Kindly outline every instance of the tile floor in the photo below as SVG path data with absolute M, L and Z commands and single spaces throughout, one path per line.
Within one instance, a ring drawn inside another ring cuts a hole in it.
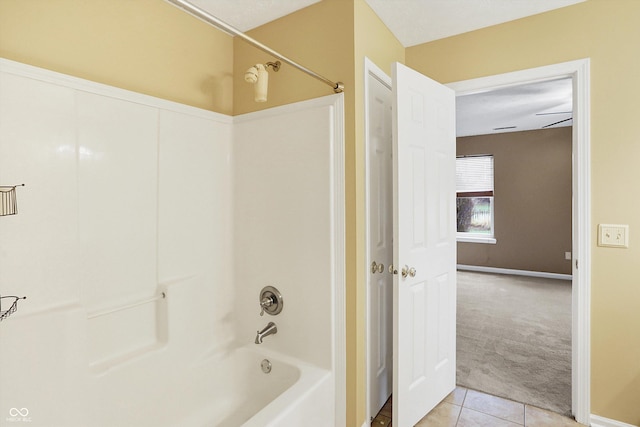
M 466 388 L 457 387 L 448 397 L 414 426 L 417 427 L 517 427 L 521 426 L 534 427 L 584 427 L 570 418 L 552 412 Z M 392 398 L 390 398 L 373 421 L 370 426 L 381 427 L 391 427 Z

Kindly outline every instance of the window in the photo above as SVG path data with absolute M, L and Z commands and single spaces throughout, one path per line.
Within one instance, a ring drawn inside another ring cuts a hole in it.
M 457 230 L 457 240 L 469 242 L 496 243 L 493 230 L 494 226 L 493 210 L 494 172 L 492 155 L 475 155 L 473 156 L 461 156 L 456 158 L 456 182 Z

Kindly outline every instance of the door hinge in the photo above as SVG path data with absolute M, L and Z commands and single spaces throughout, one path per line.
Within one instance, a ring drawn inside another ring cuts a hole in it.
M 575 263 L 575 268 L 578 269 L 578 261 L 576 258 Z

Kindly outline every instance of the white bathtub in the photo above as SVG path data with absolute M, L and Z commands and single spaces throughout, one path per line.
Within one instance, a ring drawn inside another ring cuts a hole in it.
M 199 383 L 195 387 L 189 386 L 179 391 L 183 395 L 180 400 L 195 402 L 193 409 L 182 418 L 171 424 L 176 427 L 281 427 L 308 426 L 329 427 L 334 425 L 333 394 L 333 383 L 330 372 L 292 358 L 267 350 L 260 346 L 252 344 L 237 349 L 223 357 L 212 357 L 205 360 L 194 369 L 192 381 Z M 264 373 L 261 368 L 262 359 L 268 359 L 272 365 L 271 373 Z M 201 393 L 204 390 L 208 390 L 206 400 Z
M 206 356 L 190 364 L 167 363 L 160 351 L 156 358 L 150 355 L 117 367 L 96 377 L 87 422 L 93 427 L 112 427 L 125 425 L 135 427 L 293 427 L 301 426 L 330 427 L 335 426 L 334 381 L 330 371 L 266 349 L 266 346 L 252 344 Z M 270 374 L 263 373 L 260 362 L 267 358 L 273 366 Z
M 3 347 L 30 350 L 0 353 L 3 368 L 0 386 L 0 427 L 12 408 L 28 408 L 30 427 L 275 427 L 335 427 L 335 380 L 330 371 L 268 349 L 266 345 L 229 346 L 215 351 L 202 350 L 199 357 L 192 356 L 191 349 L 170 344 L 153 348 L 146 352 L 119 359 L 110 366 L 102 365 L 99 370 L 86 368 L 82 342 L 78 337 L 87 334 L 82 328 L 75 328 L 87 314 L 81 308 L 64 308 L 14 319 L 0 330 Z M 47 353 L 47 348 L 61 342 L 68 351 Z M 260 363 L 267 358 L 272 365 L 271 373 L 263 374 Z M 40 331 L 42 335 L 24 334 L 25 330 Z M 56 380 L 41 382 L 39 378 L 52 378 Z

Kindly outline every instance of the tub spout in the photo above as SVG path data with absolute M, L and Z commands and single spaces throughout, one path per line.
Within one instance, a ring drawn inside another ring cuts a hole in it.
M 261 330 L 262 331 L 257 331 L 256 339 L 255 340 L 255 344 L 262 344 L 263 338 L 269 335 L 271 335 L 277 333 L 277 327 L 275 323 L 271 322 L 269 322 L 266 327 Z

